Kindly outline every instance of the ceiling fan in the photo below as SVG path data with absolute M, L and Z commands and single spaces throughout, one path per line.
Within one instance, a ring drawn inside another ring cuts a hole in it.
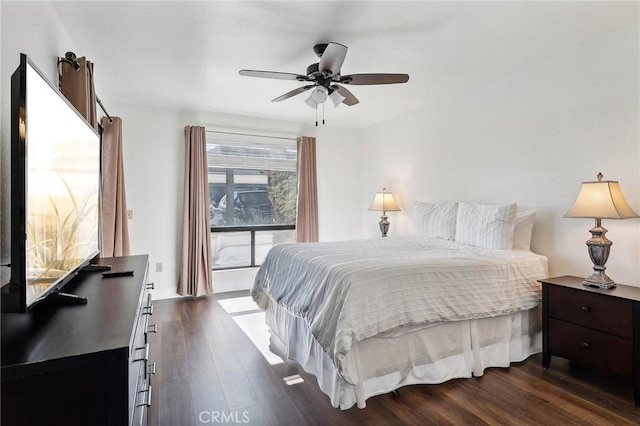
M 324 103 L 328 97 L 336 107 L 343 103 L 349 106 L 356 105 L 360 101 L 347 89 L 342 85 L 371 85 L 405 83 L 410 79 L 408 74 L 383 74 L 379 73 L 369 74 L 359 74 L 341 75 L 341 68 L 347 54 L 347 47 L 339 43 L 331 42 L 315 45 L 313 49 L 316 55 L 320 58 L 320 62 L 309 65 L 306 71 L 306 75 L 281 72 L 251 70 L 243 69 L 239 71 L 240 75 L 246 76 L 298 81 L 309 83 L 288 92 L 272 100 L 272 102 L 279 102 L 310 90 L 312 90 L 311 95 L 306 101 L 309 106 L 317 109 L 318 105 Z

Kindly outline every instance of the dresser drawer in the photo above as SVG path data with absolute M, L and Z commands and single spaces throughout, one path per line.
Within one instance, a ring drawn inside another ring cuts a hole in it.
M 151 404 L 152 393 L 151 376 L 147 368 L 147 370 L 141 368 L 138 380 L 137 390 L 135 396 L 135 404 L 131 426 L 143 426 L 147 424 L 147 416 L 148 408 Z
M 581 361 L 611 373 L 631 378 L 633 370 L 633 344 L 632 340 L 618 337 L 556 319 L 549 318 L 549 350 L 555 355 L 574 360 Z
M 150 398 L 150 391 L 146 392 L 150 387 L 150 381 L 149 376 L 155 373 L 155 364 L 149 360 L 150 344 L 147 337 L 149 324 L 149 319 L 153 313 L 153 307 L 151 295 L 144 286 L 140 299 L 140 304 L 138 308 L 132 343 L 130 347 L 129 362 L 129 425 L 133 425 L 137 426 L 146 424 L 145 419 L 146 405 L 142 404 L 141 400 L 145 400 L 147 394 Z
M 136 394 L 139 387 L 139 378 L 143 371 L 147 362 L 149 352 L 149 348 L 145 340 L 144 329 L 144 325 L 146 316 L 141 314 L 144 312 L 144 303 L 138 307 L 132 342 L 129 349 L 129 369 L 128 378 L 129 382 L 128 389 L 129 424 L 133 424 L 131 419 L 136 403 Z M 143 292 L 142 301 L 146 300 Z
M 560 286 L 550 285 L 548 289 L 548 315 L 552 317 L 612 334 L 629 339 L 633 339 L 633 306 L 631 301 L 624 299 L 612 297 L 597 293 L 592 293 Z

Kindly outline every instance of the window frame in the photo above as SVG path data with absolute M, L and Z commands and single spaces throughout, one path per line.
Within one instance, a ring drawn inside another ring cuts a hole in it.
M 250 264 L 218 267 L 212 265 L 212 272 L 221 271 L 242 269 L 259 267 L 261 265 L 256 263 L 256 233 L 264 231 L 284 231 L 296 229 L 296 221 L 292 224 L 274 224 L 252 225 L 211 226 L 210 227 L 210 234 L 219 234 L 233 232 L 250 232 Z M 240 142 L 239 140 L 245 139 L 249 143 L 253 145 L 260 145 L 260 140 L 279 139 L 283 139 L 295 141 L 297 137 L 286 137 L 251 134 L 211 130 L 208 130 L 207 133 L 223 135 L 223 138 L 231 136 L 234 142 Z M 296 160 L 296 176 L 297 174 L 297 158 Z M 262 143 L 268 145 L 267 141 Z M 295 147 L 295 143 L 291 145 Z M 208 164 L 208 167 L 212 166 Z

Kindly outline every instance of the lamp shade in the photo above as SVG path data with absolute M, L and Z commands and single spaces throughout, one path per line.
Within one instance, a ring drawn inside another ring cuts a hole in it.
M 310 98 L 317 104 L 325 102 L 327 98 L 327 89 L 323 86 L 317 86 L 311 93 Z
M 619 219 L 636 218 L 638 216 L 628 204 L 624 197 L 617 181 L 602 181 L 602 174 L 598 174 L 598 181 L 590 182 L 582 182 L 580 190 L 574 203 L 570 209 L 565 213 L 564 217 L 571 218 L 584 218 Z
M 381 192 L 376 192 L 374 199 L 368 210 L 381 211 L 399 211 L 401 210 L 398 206 L 393 197 L 392 193 L 384 188 Z
M 346 98 L 340 94 L 337 90 L 335 90 L 329 95 L 329 99 L 333 102 L 335 108 L 337 108 Z

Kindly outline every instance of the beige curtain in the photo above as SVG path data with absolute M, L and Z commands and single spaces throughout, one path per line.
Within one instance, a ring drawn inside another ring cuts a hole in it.
M 318 212 L 317 189 L 316 156 L 316 139 L 313 137 L 308 137 L 302 136 L 297 139 L 297 148 L 298 186 L 297 219 L 296 224 L 297 242 L 313 242 L 318 241 Z
M 81 67 L 76 71 L 70 63 L 63 61 L 61 63 L 61 77 L 60 82 L 61 90 L 64 95 L 97 131 L 98 125 L 96 110 L 96 98 L 94 86 L 93 71 L 93 64 L 84 57 L 76 58 Z
M 130 254 L 128 226 L 126 212 L 126 200 L 122 148 L 122 123 L 120 118 L 111 116 L 111 123 L 107 117 L 101 119 L 102 129 L 102 195 L 101 218 L 101 242 L 100 257 L 125 256 Z M 65 61 L 61 62 L 60 88 L 63 94 L 96 130 L 98 129 L 97 110 L 97 103 L 93 79 L 94 65 L 84 57 L 76 59 L 80 66 L 76 71 L 71 64 Z
M 102 117 L 102 181 L 102 230 L 101 257 L 128 256 L 130 252 L 124 175 L 122 133 L 122 120 L 118 117 L 112 117 L 111 123 L 107 117 Z
M 185 159 L 182 246 L 182 250 L 178 290 L 178 294 L 198 296 L 205 295 L 213 292 L 211 259 L 211 240 L 209 210 L 208 172 L 206 150 L 205 128 L 200 126 L 185 126 Z

